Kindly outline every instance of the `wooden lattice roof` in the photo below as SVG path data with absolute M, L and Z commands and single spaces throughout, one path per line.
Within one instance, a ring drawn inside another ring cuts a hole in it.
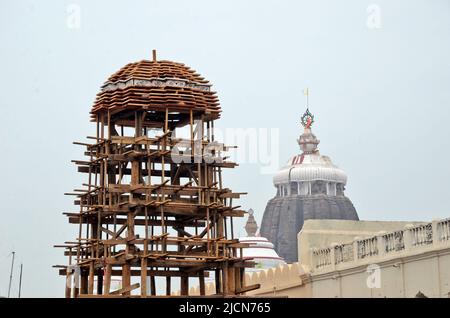
M 219 117 L 221 111 L 216 93 L 210 90 L 212 85 L 199 74 L 184 64 L 165 60 L 157 61 L 144 60 L 128 64 L 112 75 L 105 83 L 98 94 L 91 112 L 94 121 L 98 113 L 109 111 L 114 114 L 126 110 L 143 108 L 143 109 L 159 111 L 168 108 L 172 111 L 186 113 L 191 109 L 208 113 L 213 120 Z

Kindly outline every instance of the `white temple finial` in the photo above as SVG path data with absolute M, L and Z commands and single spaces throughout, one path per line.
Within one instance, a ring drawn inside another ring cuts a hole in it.
M 252 237 L 255 236 L 258 229 L 258 226 L 255 219 L 253 215 L 254 213 L 253 209 L 249 209 L 248 212 L 249 216 L 245 226 L 245 228 L 248 237 Z
M 317 151 L 317 146 L 320 141 L 316 137 L 311 131 L 311 127 L 314 122 L 314 115 L 310 112 L 308 107 L 305 112 L 301 118 L 301 123 L 304 128 L 303 134 L 299 137 L 298 142 L 303 153 L 305 154 L 309 153 L 313 153 Z

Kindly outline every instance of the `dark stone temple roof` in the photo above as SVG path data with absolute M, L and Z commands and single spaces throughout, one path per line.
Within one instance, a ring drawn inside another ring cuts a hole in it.
M 319 194 L 320 195 L 304 196 L 273 197 L 267 204 L 264 214 L 260 231 L 261 236 L 265 237 L 274 244 L 274 248 L 277 252 L 285 261 L 289 263 L 298 261 L 298 248 L 297 235 L 300 231 L 305 220 L 310 219 L 330 219 L 359 220 L 357 213 L 350 199 L 344 196 L 330 196 Z

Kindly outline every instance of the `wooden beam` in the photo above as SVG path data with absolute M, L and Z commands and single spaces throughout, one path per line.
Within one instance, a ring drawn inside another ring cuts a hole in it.
M 124 287 L 115 291 L 111 292 L 110 295 L 121 295 L 119 294 L 126 295 L 130 295 L 130 293 L 131 291 L 140 287 L 140 285 L 139 283 L 135 283 L 135 284 L 130 285 L 126 287 Z
M 236 293 L 239 294 L 245 293 L 249 291 L 255 290 L 260 288 L 261 285 L 259 284 L 255 284 L 251 285 L 245 286 L 236 290 Z

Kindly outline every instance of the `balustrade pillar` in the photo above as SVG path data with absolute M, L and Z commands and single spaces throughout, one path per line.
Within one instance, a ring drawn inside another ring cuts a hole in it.
M 378 255 L 379 257 L 383 257 L 386 253 L 386 244 L 389 242 L 385 241 L 384 235 L 386 234 L 386 231 L 379 231 L 377 235 L 377 247 Z
M 435 219 L 433 220 L 432 221 L 432 239 L 433 243 L 431 243 L 435 246 L 441 243 L 440 238 L 440 229 L 438 229 L 439 220 Z
M 335 270 L 336 268 L 336 264 L 335 247 L 339 244 L 335 243 L 331 243 L 330 252 L 331 266 L 332 270 Z
M 358 253 L 359 251 L 358 246 L 358 242 L 360 239 L 360 237 L 355 237 L 353 243 L 353 250 L 354 260 L 353 260 L 356 264 L 359 260 Z
M 312 271 L 314 271 L 316 268 L 318 263 L 316 257 L 317 259 L 316 250 L 318 249 L 314 248 L 310 248 L 310 264 L 309 264 Z
M 405 227 L 404 234 L 403 239 L 404 237 L 404 247 L 405 251 L 410 251 L 413 246 L 413 237 L 411 229 L 414 227 L 412 224 L 407 224 Z

